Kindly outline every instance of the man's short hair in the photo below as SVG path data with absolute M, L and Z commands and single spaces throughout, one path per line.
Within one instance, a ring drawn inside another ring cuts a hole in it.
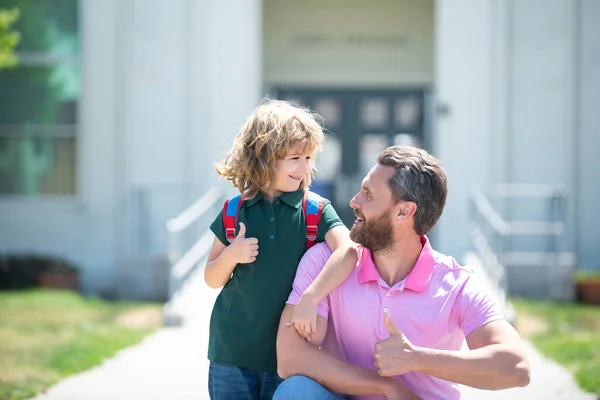
M 410 146 L 391 146 L 378 155 L 378 163 L 383 166 L 393 167 L 396 171 L 388 181 L 388 185 L 391 191 L 395 203 L 402 201 L 416 202 L 417 208 L 414 218 L 414 228 L 417 234 L 424 235 L 430 231 L 441 216 L 447 198 L 447 175 L 436 158 L 424 150 Z

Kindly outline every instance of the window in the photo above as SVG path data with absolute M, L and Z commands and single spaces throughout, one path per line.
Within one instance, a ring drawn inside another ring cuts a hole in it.
M 0 152 L 0 194 L 32 195 L 68 195 L 76 193 L 77 143 L 77 108 L 80 92 L 78 0 L 2 0 L 2 8 L 18 8 L 21 16 L 13 28 L 21 34 L 21 39 L 16 51 L 19 57 L 19 65 L 14 68 L 0 71 Z
M 377 129 L 378 128 L 385 128 L 389 122 L 389 114 L 388 103 L 385 98 L 369 98 L 361 100 L 360 111 L 360 118 L 361 126 L 365 128 Z
M 417 128 L 420 122 L 421 116 L 420 104 L 418 99 L 414 96 L 410 96 L 401 99 L 397 99 L 395 103 L 395 112 L 394 117 L 396 126 L 400 128 L 413 130 Z
M 339 127 L 341 120 L 341 110 L 340 103 L 337 99 L 333 98 L 320 98 L 314 101 L 314 108 L 317 114 L 319 114 L 324 120 L 325 126 L 330 129 Z

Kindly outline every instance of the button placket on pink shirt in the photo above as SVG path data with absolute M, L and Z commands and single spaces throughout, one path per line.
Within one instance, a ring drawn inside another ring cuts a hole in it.
M 404 292 L 405 279 L 397 283 L 390 288 L 388 284 L 379 276 L 378 282 L 380 289 L 380 303 L 381 305 L 379 311 L 380 315 L 378 327 L 377 331 L 379 340 L 383 340 L 389 338 L 389 332 L 384 323 L 384 319 L 385 313 L 391 312 L 393 317 L 399 312 L 393 304 L 398 301 L 398 296 L 403 290 Z

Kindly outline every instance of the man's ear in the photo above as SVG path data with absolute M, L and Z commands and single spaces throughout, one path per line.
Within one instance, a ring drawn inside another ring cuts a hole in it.
M 411 217 L 415 214 L 417 210 L 417 206 L 416 203 L 412 202 L 401 202 L 398 206 L 398 210 L 397 219 L 403 219 Z

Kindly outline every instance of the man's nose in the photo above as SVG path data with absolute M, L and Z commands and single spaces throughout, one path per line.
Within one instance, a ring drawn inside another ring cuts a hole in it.
M 353 209 L 358 207 L 357 200 L 356 201 L 357 195 L 356 195 L 350 200 L 349 204 L 352 209 L 353 207 Z

